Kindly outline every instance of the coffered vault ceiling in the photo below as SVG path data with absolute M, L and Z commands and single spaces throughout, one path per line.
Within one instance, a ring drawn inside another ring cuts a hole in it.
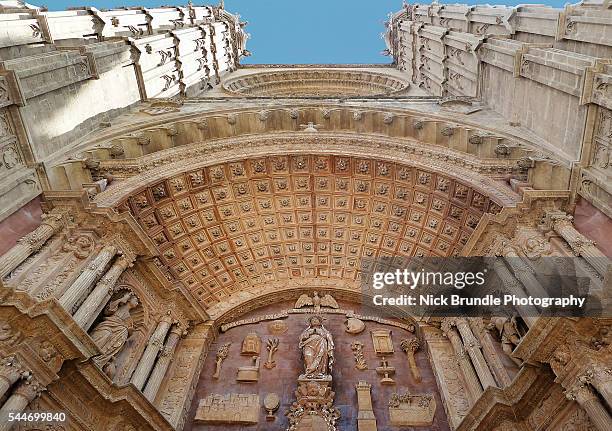
M 385 160 L 325 154 L 285 155 L 249 158 L 186 171 L 156 183 L 130 197 L 122 206 L 131 212 L 160 251 L 158 266 L 170 268 L 167 277 L 181 280 L 204 307 L 208 308 L 238 291 L 255 289 L 272 281 L 296 278 L 328 278 L 354 282 L 359 280 L 361 258 L 383 256 L 446 256 L 458 254 L 485 212 L 498 213 L 502 207 L 468 184 L 446 175 Z

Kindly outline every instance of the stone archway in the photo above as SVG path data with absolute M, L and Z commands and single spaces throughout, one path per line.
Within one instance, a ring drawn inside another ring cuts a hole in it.
M 360 258 L 384 256 L 443 256 L 458 255 L 485 212 L 496 213 L 504 206 L 512 206 L 516 197 L 509 188 L 490 177 L 459 166 L 452 161 L 438 160 L 383 138 L 372 139 L 353 135 L 292 134 L 253 136 L 218 141 L 204 147 L 196 143 L 150 154 L 139 167 L 144 173 L 130 176 L 96 197 L 98 206 L 110 206 L 131 214 L 158 249 L 157 267 L 165 272 L 166 278 L 180 281 L 206 310 L 220 303 L 228 303 L 240 292 L 259 292 L 272 282 L 325 279 L 349 281 L 356 289 L 360 275 Z M 103 169 L 120 174 L 132 169 L 127 160 L 103 161 Z

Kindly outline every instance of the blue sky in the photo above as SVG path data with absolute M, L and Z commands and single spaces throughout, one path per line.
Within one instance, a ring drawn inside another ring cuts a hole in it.
M 387 13 L 401 9 L 402 0 L 225 0 L 225 8 L 231 12 L 238 13 L 249 23 L 246 29 L 252 35 L 247 47 L 254 54 L 242 63 L 278 63 L 282 64 L 303 63 L 339 64 L 354 63 L 388 63 L 390 58 L 379 55 L 384 48 L 384 43 L 380 36 L 384 29 L 383 23 L 387 18 Z M 109 8 L 123 6 L 145 6 L 152 7 L 164 4 L 186 4 L 187 0 L 182 1 L 162 0 L 157 1 L 143 0 L 39 0 L 28 0 L 34 4 L 44 4 L 51 10 L 62 10 L 68 7 L 85 5 L 101 8 Z M 471 4 L 483 3 L 511 5 L 530 2 L 525 0 L 519 1 L 487 0 L 482 1 L 466 1 Z M 563 7 L 564 2 L 560 0 L 532 0 L 533 3 L 547 4 L 557 7 Z M 203 4 L 212 4 L 218 1 L 214 0 Z M 201 4 L 195 0 L 193 4 Z

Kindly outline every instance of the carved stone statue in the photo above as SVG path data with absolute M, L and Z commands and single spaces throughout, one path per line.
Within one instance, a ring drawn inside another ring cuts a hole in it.
M 520 342 L 521 337 L 517 326 L 516 317 L 499 316 L 501 317 L 492 317 L 488 328 L 491 329 L 495 328 L 499 335 L 503 350 L 514 362 L 520 365 L 521 361 L 511 356 L 512 353 L 515 348 Z
M 300 337 L 299 347 L 302 351 L 305 371 L 303 375 L 307 378 L 325 378 L 330 376 L 334 359 L 334 343 L 331 333 L 322 325 L 322 319 L 318 316 L 313 316 L 308 319 L 309 327 L 304 330 Z
M 336 309 L 340 307 L 339 306 L 335 299 L 331 295 L 327 294 L 320 298 L 317 291 L 315 291 L 312 298 L 306 294 L 302 294 L 298 299 L 295 304 L 294 308 L 298 309 L 309 305 L 314 307 L 315 314 L 321 311 L 321 307 L 327 307 Z
M 137 297 L 133 293 L 129 292 L 120 298 L 110 302 L 105 311 L 106 317 L 91 331 L 91 337 L 101 351 L 101 354 L 94 358 L 94 362 L 103 369 L 111 379 L 114 375 L 114 360 L 125 344 L 133 328 L 133 324 L 130 311 L 138 306 L 139 302 Z

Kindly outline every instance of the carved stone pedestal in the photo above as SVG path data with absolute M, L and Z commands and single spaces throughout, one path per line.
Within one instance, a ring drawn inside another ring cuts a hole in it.
M 331 389 L 331 376 L 319 379 L 308 379 L 301 375 L 298 381 L 298 387 L 295 392 L 296 396 L 296 400 L 287 412 L 287 416 L 289 420 L 289 427 L 286 431 L 336 431 L 336 423 L 340 416 L 339 412 L 333 405 L 335 393 Z

